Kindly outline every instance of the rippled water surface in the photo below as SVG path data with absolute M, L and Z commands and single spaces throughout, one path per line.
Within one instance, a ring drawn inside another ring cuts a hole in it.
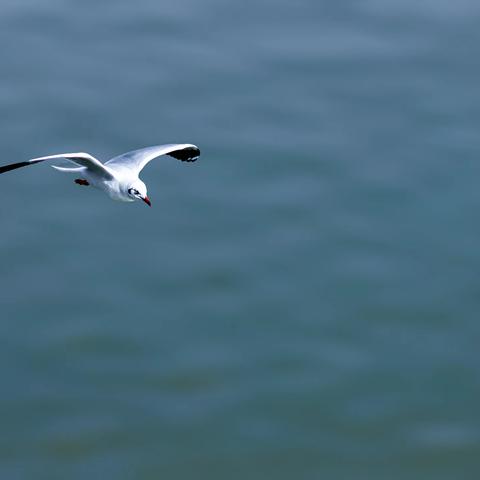
M 182 0 L 121 2 L 5 0 L 0 8 L 0 92 L 1 164 L 64 151 L 87 151 L 103 159 L 146 145 L 188 141 L 200 145 L 203 157 L 193 165 L 166 158 L 153 162 L 143 173 L 154 206 L 114 203 L 101 193 L 75 185 L 71 178 L 41 164 L 0 177 L 0 380 L 0 478 L 5 479 L 369 479 L 477 479 L 480 471 L 479 359 L 480 253 L 480 66 L 478 59 L 480 5 L 472 0 L 377 0 L 330 2 Z

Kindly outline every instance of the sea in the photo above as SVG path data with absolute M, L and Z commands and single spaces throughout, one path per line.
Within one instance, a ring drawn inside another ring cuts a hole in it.
M 475 480 L 480 478 L 480 62 L 480 2 L 471 0 L 256 0 L 139 0 L 135 1 L 3 0 L 0 9 L 0 165 L 63 152 L 88 152 L 103 161 L 130 150 L 166 143 L 194 143 L 202 150 L 199 161 L 189 164 L 165 156 L 152 162 L 142 172 L 152 204 L 113 202 L 104 193 L 74 184 L 74 177 L 41 164 L 0 175 L 0 478 L 7 480 L 188 480 Z

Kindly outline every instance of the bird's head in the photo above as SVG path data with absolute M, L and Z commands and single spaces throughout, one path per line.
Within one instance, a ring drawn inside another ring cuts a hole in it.
M 139 179 L 132 183 L 128 189 L 128 194 L 133 200 L 135 199 L 139 199 L 143 201 L 148 205 L 151 206 L 151 203 L 147 195 L 147 190 L 146 185 Z

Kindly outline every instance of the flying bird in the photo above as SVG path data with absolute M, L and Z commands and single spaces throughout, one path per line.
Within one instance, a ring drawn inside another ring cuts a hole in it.
M 151 161 L 159 157 L 166 155 L 185 162 L 195 162 L 201 154 L 197 146 L 190 144 L 164 144 L 140 149 L 122 154 L 103 163 L 88 153 L 66 153 L 40 157 L 17 163 L 0 166 L 0 174 L 20 168 L 51 160 L 65 159 L 75 164 L 74 168 L 68 168 L 51 165 L 58 171 L 75 174 L 78 178 L 74 180 L 76 184 L 94 187 L 103 191 L 113 199 L 119 201 L 132 202 L 138 199 L 151 206 L 151 202 L 147 194 L 147 186 L 139 179 L 139 175 L 143 168 Z

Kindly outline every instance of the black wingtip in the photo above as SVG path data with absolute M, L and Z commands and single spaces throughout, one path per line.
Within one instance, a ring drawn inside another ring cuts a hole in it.
M 0 174 L 5 173 L 9 171 L 24 167 L 30 165 L 34 164 L 30 162 L 20 162 L 18 163 L 10 164 L 8 165 L 0 166 Z
M 196 147 L 186 147 L 186 148 L 179 150 L 174 151 L 167 154 L 168 155 L 176 159 L 187 162 L 193 162 L 197 160 L 200 155 L 200 150 Z

